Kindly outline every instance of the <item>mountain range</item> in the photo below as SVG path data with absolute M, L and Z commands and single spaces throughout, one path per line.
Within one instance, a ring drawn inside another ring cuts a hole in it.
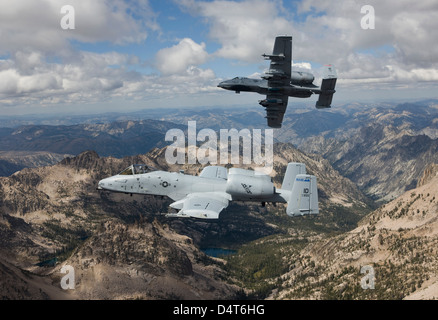
M 115 157 L 145 153 L 155 146 L 164 145 L 163 135 L 170 129 L 180 127 L 175 124 L 162 121 L 146 120 L 142 121 L 129 121 L 95 124 L 82 124 L 67 126 L 34 125 L 22 126 L 15 128 L 2 128 L 0 135 L 0 150 L 7 151 L 43 151 L 64 154 L 76 155 L 86 150 L 92 149 L 104 156 L 111 155 Z
M 305 163 L 309 173 L 317 175 L 321 214 L 293 219 L 286 216 L 283 205 L 261 207 L 258 203 L 231 204 L 215 222 L 166 218 L 161 214 L 167 211 L 170 200 L 157 197 L 96 192 L 98 180 L 117 173 L 133 163 L 144 163 L 159 169 L 199 174 L 204 165 L 169 165 L 165 159 L 164 136 L 167 130 L 177 128 L 185 131 L 189 120 L 195 120 L 198 128 L 259 128 L 265 120 L 260 110 L 201 110 L 196 113 L 179 110 L 157 114 L 155 120 L 125 119 L 114 122 L 60 125 L 30 124 L 0 129 L 1 158 L 11 167 L 0 180 L 0 270 L 1 294 L 4 299 L 232 299 L 236 298 L 305 299 L 363 299 L 437 298 L 436 260 L 437 168 L 437 101 L 425 101 L 411 104 L 350 105 L 325 111 L 302 108 L 288 110 L 284 128 L 275 132 L 273 181 L 279 187 L 287 164 L 293 161 Z M 73 266 L 76 276 L 75 290 L 60 289 L 63 265 Z M 361 289 L 362 266 L 372 267 L 375 272 L 375 289 Z M 220 259 L 210 257 L 202 251 L 206 248 L 229 248 L 238 253 Z
M 356 228 L 346 233 L 333 237 L 323 238 L 308 245 L 300 252 L 288 257 L 291 267 L 289 271 L 281 276 L 283 286 L 271 297 L 277 299 L 293 298 L 310 299 L 377 299 L 381 300 L 396 299 L 438 299 L 437 245 L 438 241 L 438 165 L 429 165 L 418 186 L 374 211 L 361 220 Z M 367 272 L 363 272 L 362 267 L 373 268 L 373 287 L 365 285 L 362 279 L 367 278 Z
M 345 104 L 326 110 L 317 110 L 302 104 L 293 104 L 286 112 L 283 128 L 274 131 L 275 142 L 291 143 L 306 153 L 316 153 L 321 155 L 331 163 L 342 175 L 351 179 L 367 196 L 380 203 L 389 201 L 415 185 L 425 166 L 431 162 L 436 162 L 436 153 L 438 133 L 438 100 L 427 100 L 411 103 L 378 103 L 369 105 L 356 103 Z M 161 148 L 169 144 L 163 139 L 167 131 L 176 128 L 186 132 L 188 121 L 196 121 L 197 131 L 206 128 L 215 130 L 236 128 L 241 129 L 266 128 L 263 108 L 251 108 L 208 108 L 145 110 L 129 114 L 113 113 L 98 115 L 69 117 L 63 116 L 44 118 L 40 116 L 27 120 L 3 119 L 0 123 L 8 127 L 0 128 L 0 151 L 42 152 L 51 153 L 54 160 L 45 164 L 55 164 L 58 159 L 65 155 L 76 155 L 85 150 L 96 150 L 99 155 L 119 157 L 144 153 L 155 147 Z M 19 169 L 32 166 L 27 163 L 20 163 L 20 157 L 11 160 L 0 155 L 0 175 L 7 176 Z
M 240 247 L 243 243 L 262 237 L 287 232 L 287 218 L 284 207 L 233 204 L 222 214 L 219 221 L 211 222 L 165 218 L 161 213 L 168 211 L 169 200 L 150 196 L 116 194 L 96 191 L 98 179 L 120 172 L 131 163 L 143 163 L 165 170 L 187 169 L 187 173 L 198 173 L 203 166 L 168 166 L 165 157 L 165 149 L 154 149 L 147 154 L 122 158 L 100 157 L 93 151 L 87 151 L 75 157 L 67 157 L 58 164 L 51 166 L 24 169 L 0 180 L 1 206 L 0 233 L 2 257 L 2 280 L 6 291 L 2 295 L 11 298 L 34 298 L 129 299 L 133 298 L 156 299 L 235 298 L 244 295 L 244 287 L 224 281 L 227 277 L 223 263 L 207 256 L 201 251 L 201 247 Z M 336 230 L 346 230 L 370 210 L 364 197 L 354 184 L 342 177 L 320 155 L 313 158 L 302 153 L 290 145 L 280 145 L 277 150 L 275 174 L 281 174 L 289 161 L 305 161 L 309 169 L 320 176 L 321 206 L 326 209 L 327 214 L 294 222 L 290 226 L 307 232 L 316 226 L 327 233 Z M 65 292 L 59 288 L 61 266 L 68 264 L 76 270 L 77 288 L 71 293 Z M 338 207 L 344 207 L 344 217 L 335 215 Z M 13 280 L 18 273 L 20 281 L 15 284 Z M 331 178 L 339 182 L 334 189 Z M 39 284 L 45 289 L 36 290 Z
M 86 150 L 94 150 L 103 156 L 120 157 L 144 153 L 155 147 L 162 147 L 167 144 L 164 140 L 164 136 L 169 129 L 184 128 L 180 125 L 164 121 L 148 120 L 140 121 L 121 121 L 109 123 L 78 124 L 74 125 L 27 125 L 14 128 L 1 128 L 0 134 L 0 176 L 8 176 L 18 170 L 29 167 L 34 167 L 55 164 L 67 156 L 76 155 Z

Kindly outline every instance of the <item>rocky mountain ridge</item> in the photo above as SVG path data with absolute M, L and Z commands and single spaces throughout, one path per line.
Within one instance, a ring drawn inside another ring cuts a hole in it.
M 289 258 L 291 269 L 280 278 L 284 281 L 282 288 L 270 297 L 277 299 L 291 298 L 318 299 L 438 299 L 437 245 L 438 241 L 438 177 L 435 171 L 427 170 L 421 179 L 424 183 L 371 213 L 361 220 L 358 227 L 344 234 L 315 241 L 296 254 Z M 373 289 L 366 285 L 370 279 L 366 271 L 361 273 L 363 266 L 373 270 Z M 430 167 L 436 168 L 436 164 Z
M 84 152 L 75 157 L 67 157 L 57 165 L 44 167 L 24 169 L 8 177 L 0 178 L 1 209 L 0 230 L 0 242 L 5 288 L 2 293 L 4 297 L 15 298 L 129 299 L 133 298 L 150 299 L 180 298 L 185 299 L 208 298 L 212 299 L 237 297 L 243 294 L 242 288 L 227 283 L 222 263 L 207 256 L 198 249 L 204 244 L 218 245 L 242 242 L 282 232 L 277 223 L 288 221 L 283 208 L 262 207 L 258 204 L 241 205 L 233 204 L 222 214 L 219 222 L 168 220 L 160 214 L 168 210 L 169 200 L 150 196 L 117 194 L 95 191 L 98 180 L 117 173 L 133 163 L 144 163 L 156 168 L 177 171 L 182 168 L 189 173 L 198 174 L 203 166 L 170 166 L 164 159 L 164 149 L 155 149 L 147 154 L 122 158 L 100 157 L 93 151 Z M 322 206 L 328 210 L 332 199 L 338 198 L 341 206 L 355 214 L 352 223 L 364 214 L 360 211 L 355 213 L 350 203 L 366 208 L 365 199 L 350 181 L 340 177 L 321 156 L 312 157 L 301 153 L 290 145 L 280 145 L 274 174 L 282 174 L 288 161 L 302 161 L 308 164 L 309 171 L 321 176 Z M 61 274 L 60 269 L 65 264 L 72 265 L 77 275 L 77 286 L 73 293 L 59 289 Z M 322 215 L 306 222 L 320 224 L 327 220 L 328 230 L 339 230 L 345 228 L 337 219 L 333 209 L 332 214 Z M 347 188 L 341 186 L 332 188 L 332 180 L 344 183 Z M 20 275 L 16 287 L 10 274 Z M 272 218 L 281 220 L 275 223 L 269 222 Z
M 101 283 L 95 280 L 96 290 L 94 295 L 83 288 L 93 285 L 84 272 L 78 274 L 78 290 L 68 296 L 59 286 L 60 270 L 43 264 L 61 256 L 70 256 L 68 262 L 78 271 L 82 269 L 77 262 L 89 259 L 88 253 L 94 252 L 97 270 L 112 270 L 110 266 L 114 264 L 123 271 L 123 263 L 128 264 L 124 255 L 147 256 L 143 248 L 131 247 L 128 243 L 139 241 L 145 245 L 153 242 L 156 254 L 149 263 L 164 266 L 156 270 L 158 278 L 164 277 L 176 286 L 181 285 L 195 274 L 192 270 L 198 270 L 196 264 L 205 265 L 206 270 L 213 262 L 206 259 L 190 260 L 185 252 L 190 249 L 197 252 L 190 255 L 195 257 L 202 254 L 193 246 L 174 245 L 174 240 L 168 240 L 163 234 L 179 239 L 181 237 L 169 231 L 158 234 L 156 230 L 162 228 L 157 221 L 154 228 L 146 227 L 154 224 L 153 219 L 142 228 L 125 226 L 124 220 L 140 219 L 146 206 L 146 201 L 140 197 L 135 197 L 130 204 L 118 205 L 112 202 L 105 204 L 95 190 L 97 174 L 93 170 L 100 166 L 117 171 L 124 167 L 123 160 L 113 159 L 99 159 L 96 153 L 86 152 L 75 159 L 74 165 L 69 166 L 62 163 L 54 166 L 23 170 L 9 177 L 0 180 L 0 188 L 2 196 L 1 224 L 2 264 L 10 270 L 17 267 L 16 273 L 27 272 L 29 276 L 22 279 L 30 288 L 13 287 L 7 294 L 11 294 L 10 298 L 34 298 L 26 296 L 26 292 L 38 291 L 33 285 L 48 281 L 47 274 L 54 287 L 35 297 L 66 298 L 115 298 L 119 297 L 132 298 L 131 294 L 116 290 L 101 294 L 99 290 Z M 221 289 L 217 288 L 224 296 L 233 295 L 236 290 L 220 283 Z M 214 287 L 214 276 L 205 274 L 203 282 L 209 283 L 208 290 Z M 168 293 L 163 287 L 160 294 L 154 291 L 155 298 L 165 298 Z M 125 250 L 121 250 L 117 237 L 124 237 Z M 183 290 L 180 297 L 188 298 L 191 291 Z M 172 256 L 172 262 L 165 262 L 161 256 L 165 257 Z M 90 277 L 94 277 L 94 268 L 84 268 L 92 272 Z M 143 289 L 150 283 L 145 280 Z M 145 293 L 142 298 L 151 298 Z M 202 290 L 198 289 L 198 294 L 202 295 Z
M 274 132 L 275 142 L 292 143 L 305 153 L 318 153 L 326 159 L 344 176 L 349 178 L 368 196 L 380 202 L 390 201 L 410 188 L 414 188 L 426 164 L 436 161 L 435 155 L 438 133 L 438 100 L 430 100 L 410 103 L 379 103 L 373 104 L 353 103 L 337 106 L 327 110 L 319 110 L 301 103 L 294 104 L 289 107 L 282 128 Z M 188 121 L 196 121 L 197 130 L 208 128 L 215 130 L 227 128 L 267 129 L 262 108 L 192 108 L 194 109 L 152 110 L 144 110 L 129 114 L 107 114 L 98 116 L 80 117 L 76 120 L 63 117 L 58 121 L 54 118 L 35 120 L 34 125 L 0 128 L 0 150 L 44 151 L 76 155 L 86 150 L 95 150 L 102 156 L 113 156 L 120 157 L 148 152 L 155 147 L 164 147 L 165 133 L 173 127 L 186 131 Z M 8 174 L 21 168 L 14 163 L 7 162 L 3 165 Z M 55 123 L 73 123 L 70 125 L 42 125 L 38 123 L 50 123 L 50 119 Z
M 431 163 L 438 162 L 438 141 L 436 137 L 437 127 L 437 109 L 433 107 L 428 108 L 419 106 L 406 104 L 392 109 L 377 109 L 367 110 L 366 116 L 355 115 L 356 121 L 363 119 L 363 125 L 357 128 L 347 122 L 345 131 L 341 130 L 329 133 L 332 136 L 316 136 L 308 139 L 299 146 L 306 152 L 316 152 L 328 160 L 341 174 L 350 179 L 367 195 L 380 202 L 387 202 L 401 195 L 405 190 L 414 189 L 426 166 Z
M 159 169 L 197 174 L 202 170 L 202 165 L 168 165 L 164 158 L 164 149 L 156 148 L 145 154 L 121 158 L 100 156 L 94 151 L 83 152 L 74 157 L 67 157 L 58 164 L 45 167 L 24 169 L 0 180 L 0 277 L 3 298 L 48 299 L 52 298 L 81 299 L 186 299 L 247 297 L 255 290 L 236 280 L 229 284 L 230 271 L 227 266 L 235 266 L 239 263 L 212 259 L 202 253 L 200 247 L 232 247 L 236 250 L 248 242 L 260 260 L 249 263 L 245 251 L 236 255 L 245 276 L 262 285 L 262 298 L 363 299 L 436 298 L 436 197 L 437 147 L 436 106 L 408 105 L 363 108 L 359 105 L 343 111 L 300 110 L 291 114 L 290 125 L 276 139 L 296 143 L 304 153 L 287 143 L 275 143 L 273 180 L 279 186 L 288 161 L 306 162 L 308 172 L 317 175 L 321 214 L 292 220 L 285 216 L 283 205 L 261 207 L 258 203 L 231 204 L 217 222 L 167 220 L 159 213 L 167 212 L 170 201 L 154 197 L 96 192 L 97 180 L 117 173 L 133 163 L 144 163 Z M 18 143 L 29 141 L 28 146 L 45 147 L 58 139 L 63 146 L 87 148 L 82 137 L 105 148 L 137 141 L 135 135 L 148 135 L 137 121 L 128 121 L 118 125 L 102 124 L 82 126 L 83 136 L 75 140 L 62 140 L 62 132 L 56 130 L 45 143 L 37 143 L 47 132 L 35 128 L 15 129 Z M 60 267 L 69 263 L 77 272 L 77 287 L 73 292 L 60 289 Z M 375 272 L 375 290 L 364 290 L 361 286 L 362 266 L 371 266 Z M 387 204 L 371 212 L 372 204 L 362 191 Z M 231 113 L 220 121 L 227 119 L 227 126 L 234 126 Z M 214 124 L 203 119 L 205 126 L 222 128 L 220 123 Z M 111 148 L 123 155 L 130 149 Z M 110 140 L 99 140 L 101 130 Z M 321 119 L 312 126 L 307 125 L 311 119 Z M 165 125 L 157 139 L 163 141 Z M 269 249 L 260 256 L 258 248 Z M 201 121 L 201 112 L 193 119 Z M 185 131 L 184 118 L 180 128 Z
M 0 176 L 8 176 L 22 169 L 27 168 L 33 168 L 37 167 L 53 165 L 59 162 L 66 157 L 73 155 L 69 154 L 61 154 L 49 152 L 41 151 L 0 151 Z
M 136 121 L 128 120 L 109 123 L 81 124 L 67 126 L 39 125 L 28 125 L 15 128 L 2 128 L 0 131 L 0 150 L 5 151 L 40 151 L 64 154 L 77 155 L 86 150 L 95 150 L 100 154 L 104 156 L 110 156 L 120 157 L 147 152 L 154 147 L 160 146 L 164 147 L 164 135 L 169 129 L 182 127 L 176 124 L 163 121 L 153 120 L 144 120 Z

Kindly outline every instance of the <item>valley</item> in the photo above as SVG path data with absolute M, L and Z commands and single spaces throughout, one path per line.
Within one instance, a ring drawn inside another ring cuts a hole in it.
M 273 181 L 279 187 L 288 161 L 306 162 L 308 172 L 318 177 L 320 215 L 289 219 L 282 205 L 262 207 L 259 203 L 232 204 L 214 222 L 191 219 L 170 219 L 163 216 L 171 201 L 157 197 L 99 192 L 95 188 L 100 179 L 117 173 L 133 163 L 144 163 L 158 169 L 198 174 L 204 165 L 169 165 L 165 159 L 165 132 L 172 128 L 186 129 L 188 120 L 196 120 L 198 128 L 257 128 L 264 120 L 260 110 L 203 110 L 196 113 L 177 111 L 149 114 L 154 120 L 141 119 L 148 114 L 135 113 L 136 119 L 120 119 L 120 114 L 108 117 L 108 123 L 66 124 L 59 125 L 27 124 L 2 129 L 0 136 L 0 156 L 9 164 L 0 181 L 0 270 L 3 299 L 356 299 L 438 299 L 436 271 L 437 216 L 438 212 L 437 167 L 438 104 L 435 100 L 415 103 L 365 106 L 355 105 L 324 111 L 302 108 L 292 109 L 285 119 L 285 127 L 275 132 Z M 63 275 L 60 271 L 63 265 L 73 266 L 76 276 L 75 290 L 62 290 L 59 284 Z M 372 266 L 375 271 L 375 290 L 361 289 L 361 266 Z M 233 249 L 235 253 L 222 258 L 207 257 L 202 248 Z

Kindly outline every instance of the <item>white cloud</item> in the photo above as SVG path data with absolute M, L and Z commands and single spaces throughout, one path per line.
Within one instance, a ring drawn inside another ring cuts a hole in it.
M 0 103 L 4 105 L 21 105 L 25 104 L 43 105 L 81 103 L 90 103 L 106 101 L 116 98 L 147 101 L 153 99 L 183 96 L 189 94 L 196 94 L 200 92 L 212 92 L 217 90 L 214 72 L 210 69 L 202 69 L 196 66 L 188 64 L 184 72 L 161 75 L 145 75 L 138 72 L 126 69 L 126 67 L 132 59 L 132 56 L 114 52 L 102 53 L 81 52 L 64 63 L 46 62 L 41 54 L 35 53 L 17 52 L 13 58 L 6 60 L 1 60 L 0 67 Z M 190 62 L 200 62 L 196 58 Z
M 312 60 L 319 61 L 325 58 L 337 66 L 341 77 L 352 79 L 379 78 L 384 82 L 397 81 L 436 81 L 435 77 L 431 76 L 438 67 L 438 38 L 434 32 L 438 27 L 438 2 L 429 0 L 419 1 L 394 0 L 384 1 L 371 0 L 366 3 L 373 6 L 375 10 L 375 30 L 362 30 L 360 23 L 363 16 L 360 12 L 363 3 L 359 1 L 353 1 L 331 2 L 319 0 L 303 0 L 300 6 L 301 14 L 309 14 L 300 31 L 309 33 L 312 40 L 302 45 L 303 54 L 307 53 Z M 384 50 L 377 49 L 385 46 Z M 419 68 L 424 71 L 418 73 Z M 315 37 L 319 33 L 321 37 Z
M 26 94 L 35 92 L 48 91 L 59 89 L 63 86 L 60 80 L 59 76 L 49 73 L 42 73 L 44 74 L 39 74 L 28 76 L 24 76 L 19 79 L 17 83 L 17 94 Z
M 292 62 L 292 67 L 294 70 L 303 71 L 310 71 L 312 68 L 311 63 L 307 62 Z
M 274 37 L 279 34 L 291 34 L 293 31 L 293 24 L 285 18 L 279 16 L 280 7 L 275 2 L 262 0 L 230 1 L 216 1 L 206 2 L 188 0 L 179 2 L 182 7 L 194 14 L 200 15 L 207 19 L 210 29 L 209 34 L 212 39 L 220 43 L 222 46 L 216 53 L 217 56 L 225 58 L 254 62 L 259 61 L 261 54 L 272 49 Z
M 0 97 L 2 94 L 8 96 L 6 95 L 16 94 L 17 92 L 17 88 L 18 82 L 20 77 L 16 70 L 11 69 L 7 69 L 7 70 L 0 71 Z
M 25 101 L 32 95 L 32 101 L 37 98 L 45 98 L 52 95 L 65 95 L 67 100 L 69 95 L 73 94 L 80 90 L 84 92 L 92 92 L 97 89 L 102 90 L 111 86 L 110 82 L 117 78 L 113 77 L 117 71 L 109 68 L 102 68 L 102 63 L 97 63 L 85 55 L 79 64 L 62 64 L 48 63 L 41 59 L 39 54 L 35 53 L 16 52 L 15 60 L 10 60 L 8 64 L 10 68 L 0 72 L 0 97 L 8 97 L 15 96 L 18 101 Z M 100 61 L 106 60 L 103 54 Z
M 60 52 L 69 48 L 71 40 L 85 42 L 108 41 L 115 43 L 124 43 L 145 41 L 147 35 L 144 24 L 155 30 L 159 28 L 155 22 L 155 17 L 146 0 L 127 3 L 121 0 L 95 0 L 91 1 L 75 0 L 67 1 L 74 8 L 75 30 L 64 30 L 60 23 L 65 14 L 61 13 L 61 8 L 66 4 L 57 0 L 40 0 L 36 1 L 16 0 L 1 0 L 0 5 L 0 54 L 9 54 L 25 48 L 41 51 L 60 54 Z M 137 20 L 133 17 L 135 13 Z
M 189 67 L 200 65 L 206 62 L 209 54 L 206 52 L 204 43 L 198 44 L 191 39 L 188 38 L 184 38 L 175 46 L 168 48 L 161 49 L 156 55 L 156 66 L 164 75 L 185 73 Z
M 388 88 L 411 87 L 438 81 L 438 37 L 435 31 L 438 27 L 438 3 L 434 0 L 412 1 L 408 0 L 366 1 L 375 8 L 376 30 L 362 30 L 360 24 L 362 16 L 360 9 L 363 3 L 358 0 L 335 1 L 317 0 L 304 0 L 293 3 L 298 12 L 289 12 L 284 8 L 291 4 L 277 0 L 206 1 L 192 0 L 181 0 L 177 2 L 182 9 L 205 22 L 206 30 L 198 32 L 220 45 L 212 54 L 207 52 L 208 43 L 187 36 L 174 45 L 160 50 L 155 55 L 154 65 L 160 74 L 143 74 L 134 67 L 143 68 L 146 63 L 133 55 L 115 52 L 94 53 L 77 50 L 77 43 L 99 44 L 106 42 L 117 44 L 144 43 L 149 31 L 162 32 L 148 0 L 96 0 L 92 1 L 76 0 L 67 1 L 75 8 L 75 30 L 63 30 L 59 24 L 63 15 L 60 10 L 64 4 L 58 0 L 1 0 L 0 8 L 0 104 L 53 104 L 79 102 L 108 101 L 115 97 L 139 100 L 159 99 L 217 91 L 217 80 L 211 61 L 217 59 L 221 68 L 229 58 L 236 67 L 235 59 L 245 64 L 260 63 L 259 68 L 246 69 L 243 75 L 253 72 L 255 77 L 259 77 L 263 61 L 260 54 L 271 52 L 275 36 L 279 34 L 293 35 L 293 68 L 309 71 L 315 65 L 333 63 L 338 70 L 339 86 L 359 88 L 363 85 L 368 89 L 384 85 Z M 312 70 L 317 77 L 318 70 Z
M 236 59 L 247 62 L 259 61 L 261 53 L 272 50 L 273 38 L 279 34 L 291 34 L 293 38 L 293 57 L 295 61 L 311 61 L 319 64 L 332 63 L 337 67 L 340 85 L 354 79 L 356 84 L 361 82 L 388 83 L 394 82 L 437 81 L 435 74 L 438 67 L 438 36 L 434 30 L 438 30 L 438 3 L 433 0 L 412 1 L 408 0 L 390 0 L 386 1 L 368 0 L 366 4 L 374 6 L 375 12 L 375 30 L 365 30 L 361 29 L 361 21 L 364 16 L 361 12 L 361 8 L 365 3 L 355 0 L 337 1 L 315 0 L 303 0 L 297 4 L 298 13 L 286 12 L 279 1 L 260 0 L 226 1 L 219 0 L 211 1 L 187 0 L 180 2 L 182 7 L 194 14 L 205 18 L 209 27 L 209 36 L 221 45 L 215 54 L 221 57 Z
M 65 3 L 55 0 L 28 1 L 24 0 L 1 0 L 0 8 L 0 103 L 5 105 L 24 104 L 68 103 L 78 101 L 94 101 L 105 100 L 114 95 L 120 95 L 124 86 L 134 82 L 140 83 L 145 80 L 140 73 L 127 69 L 132 62 L 137 64 L 141 61 L 135 56 L 113 52 L 98 53 L 79 51 L 72 46 L 72 41 L 96 43 L 109 42 L 116 44 L 138 43 L 146 39 L 148 30 L 160 31 L 160 27 L 155 21 L 156 16 L 150 7 L 148 0 L 133 1 L 113 0 L 95 0 L 91 1 L 73 0 L 66 2 L 74 8 L 75 30 L 64 30 L 60 23 L 64 15 L 61 10 Z

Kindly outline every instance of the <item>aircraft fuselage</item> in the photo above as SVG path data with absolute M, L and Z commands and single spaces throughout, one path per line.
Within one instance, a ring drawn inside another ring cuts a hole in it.
M 308 80 L 296 81 L 291 81 L 290 85 L 286 86 L 277 86 L 273 87 L 268 85 L 268 80 L 260 79 L 255 79 L 242 77 L 238 77 L 233 79 L 227 80 L 219 83 L 218 87 L 238 93 L 243 92 L 255 92 L 264 95 L 273 94 L 277 94 L 286 95 L 292 97 L 302 98 L 306 98 L 310 97 L 314 93 L 319 94 L 320 90 Z
M 228 206 L 231 201 L 240 201 L 261 202 L 263 206 L 266 202 L 281 203 L 287 203 L 286 213 L 290 216 L 319 213 L 316 176 L 306 174 L 305 165 L 301 163 L 289 163 L 286 170 L 281 188 L 277 190 L 270 176 L 253 170 L 215 166 L 206 166 L 198 176 L 186 175 L 181 172 L 150 171 L 154 169 L 146 165 L 132 165 L 117 175 L 99 181 L 97 189 L 130 194 L 142 194 L 162 196 L 166 196 L 175 201 L 168 206 L 179 211 L 176 213 L 169 213 L 165 216 L 178 217 L 190 217 L 206 219 L 218 219 L 220 212 Z
M 173 199 L 181 199 L 191 193 L 220 192 L 229 193 L 231 201 L 252 201 L 275 202 L 282 202 L 286 203 L 290 193 L 288 190 L 275 189 L 269 190 L 269 186 L 265 187 L 265 192 L 255 192 L 248 189 L 247 184 L 243 183 L 239 183 L 231 189 L 228 180 L 188 175 L 182 173 L 159 171 L 155 171 L 148 173 L 127 175 L 119 174 L 99 181 L 98 186 L 98 190 L 105 190 L 130 194 L 140 194 L 162 196 L 168 196 Z

